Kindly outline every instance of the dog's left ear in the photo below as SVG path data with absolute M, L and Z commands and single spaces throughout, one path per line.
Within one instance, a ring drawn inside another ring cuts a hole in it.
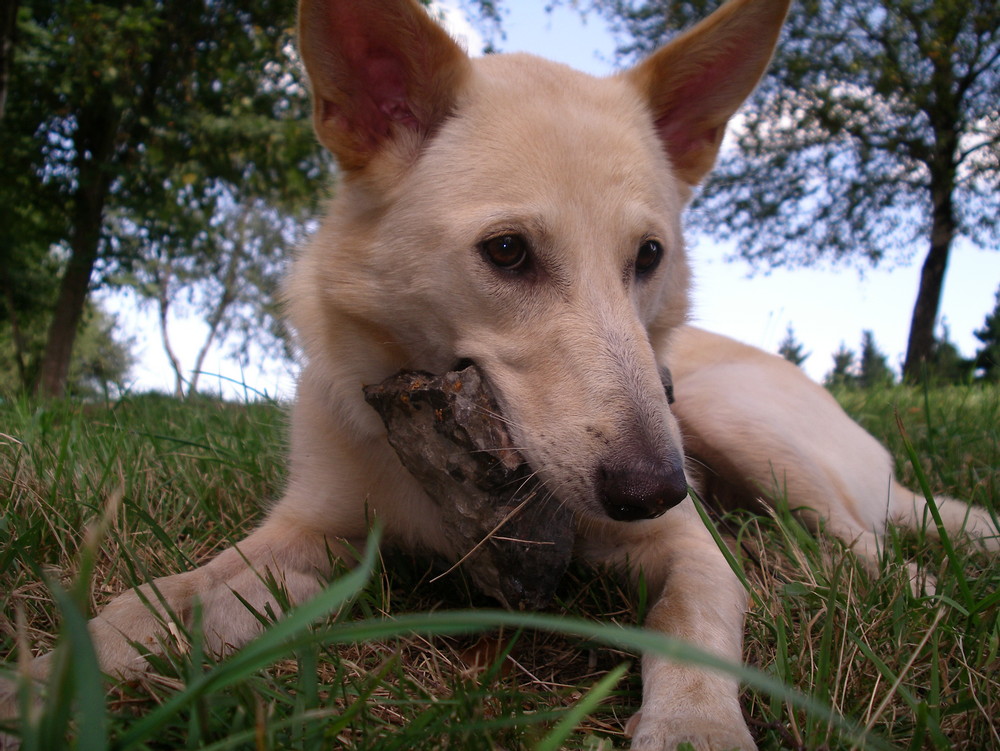
M 713 166 L 729 119 L 753 90 L 770 59 L 791 0 L 731 0 L 721 8 L 625 74 L 646 97 L 652 110 L 657 129 L 679 177 L 691 185 L 696 185 Z

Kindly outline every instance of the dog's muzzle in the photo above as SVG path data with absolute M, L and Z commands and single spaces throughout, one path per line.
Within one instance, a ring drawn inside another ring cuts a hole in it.
M 608 516 L 617 521 L 633 521 L 656 518 L 685 499 L 689 492 L 682 461 L 665 461 L 653 458 L 642 459 L 636 456 L 633 460 L 599 469 L 597 487 L 601 502 Z M 675 402 L 672 376 L 668 368 L 661 365 L 660 378 L 668 404 Z M 636 453 L 640 455 L 645 452 L 640 448 Z

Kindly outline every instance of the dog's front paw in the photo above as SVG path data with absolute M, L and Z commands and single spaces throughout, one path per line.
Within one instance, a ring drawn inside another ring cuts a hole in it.
M 685 744 L 698 751 L 757 751 L 757 746 L 742 720 L 732 723 L 724 723 L 701 716 L 643 720 L 641 713 L 631 718 L 626 727 L 626 733 L 632 735 L 631 751 L 675 751 Z

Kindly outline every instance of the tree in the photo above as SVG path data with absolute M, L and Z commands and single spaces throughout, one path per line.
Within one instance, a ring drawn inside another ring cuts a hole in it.
M 974 356 L 974 366 L 982 380 L 993 381 L 1000 380 L 1000 289 L 998 287 L 994 309 L 985 318 L 983 327 L 974 331 L 974 335 L 982 344 Z
M 838 350 L 833 353 L 834 368 L 824 377 L 824 383 L 828 388 L 856 386 L 858 378 L 855 372 L 855 353 L 842 342 Z
M 95 398 L 121 394 L 126 389 L 130 372 L 135 362 L 133 338 L 120 334 L 121 327 L 111 314 L 92 301 L 87 301 L 68 374 L 66 392 L 74 397 Z M 0 322 L 0 396 L 30 392 L 34 373 L 40 361 L 38 357 L 44 346 L 46 329 L 44 317 L 34 317 L 23 321 L 23 327 L 15 333 L 21 339 L 17 346 L 14 342 L 15 331 L 9 324 Z M 24 359 L 7 356 L 18 348 Z
M 791 324 L 787 326 L 786 336 L 779 345 L 778 352 L 783 358 L 799 366 L 809 357 L 811 353 L 803 353 L 803 344 L 797 341 Z
M 4 378 L 5 382 L 16 381 L 19 389 L 29 391 L 33 388 L 44 340 L 42 336 L 53 297 L 51 280 L 59 275 L 59 262 L 53 253 L 39 254 L 37 246 L 14 257 L 8 253 L 8 234 L 0 227 L 0 291 L 3 297 L 0 312 L 0 358 L 9 365 L 14 376 Z M 0 188 L 0 204 L 5 191 Z
M 941 332 L 935 339 L 930 359 L 925 364 L 927 377 L 933 384 L 967 384 L 972 380 L 975 367 L 974 359 L 965 358 L 951 339 L 949 328 L 946 322 L 942 321 L 940 328 Z
M 217 194 L 212 216 L 197 218 L 205 227 L 180 254 L 171 238 L 171 226 L 156 227 L 156 217 L 148 218 L 143 226 L 126 227 L 121 234 L 139 244 L 137 260 L 128 274 L 116 281 L 136 292 L 140 298 L 156 307 L 163 346 L 175 375 L 175 395 L 196 393 L 203 363 L 212 344 L 229 339 L 239 342 L 233 353 L 245 361 L 251 342 L 267 354 L 290 360 L 290 343 L 277 309 L 278 288 L 292 250 L 302 242 L 310 214 L 306 209 L 296 214 L 276 209 L 260 198 L 238 204 L 224 185 L 212 188 Z M 169 323 L 172 313 L 197 314 L 207 323 L 208 332 L 199 346 L 193 366 L 187 369 L 173 346 Z
M 65 197 L 54 181 L 40 178 L 33 167 L 44 159 L 43 150 L 58 145 L 38 137 L 36 127 L 48 114 L 43 104 L 38 98 L 16 96 L 7 98 L 0 126 L 0 273 L 0 328 L 6 345 L 4 355 L 16 369 L 19 388 L 31 388 L 38 371 L 38 360 L 41 354 L 36 337 L 37 331 L 45 326 L 54 303 L 53 282 L 61 274 L 67 253 L 61 242 L 69 230 L 65 215 Z M 3 65 L 9 68 L 14 48 L 14 24 L 1 33 L 11 35 L 3 39 Z M 13 21 L 18 3 L 10 3 L 2 11 L 5 21 Z M 9 71 L 4 71 L 5 94 L 9 93 Z M 31 27 L 25 33 L 31 39 Z
M 691 217 L 696 227 L 739 240 L 740 253 L 755 265 L 802 265 L 845 260 L 875 263 L 888 259 L 909 261 L 918 242 L 926 247 L 918 293 L 912 316 L 903 376 L 916 379 L 933 349 L 935 323 L 950 253 L 956 239 L 963 237 L 982 247 L 997 247 L 1000 236 L 1000 110 L 1000 3 L 990 0 L 803 0 L 794 4 L 770 74 L 733 132 L 738 149 L 725 153 Z M 619 49 L 623 56 L 639 56 L 662 44 L 670 29 L 688 25 L 707 13 L 717 0 L 593 0 L 589 7 L 603 12 L 629 41 Z
M 307 123 L 308 99 L 290 43 L 294 16 L 292 0 L 262 0 L 249 5 L 232 0 L 139 1 L 125 5 L 77 0 L 22 0 L 7 107 L 0 134 L 5 173 L 22 176 L 22 196 L 42 219 L 61 212 L 56 221 L 43 221 L 67 256 L 59 282 L 40 370 L 39 390 L 50 395 L 63 392 L 72 349 L 89 292 L 114 273 L 128 272 L 136 245 L 115 234 L 129 216 L 139 226 L 143 217 L 158 216 L 160 225 L 171 221 L 170 239 L 184 249 L 203 231 L 190 217 L 212 213 L 200 200 L 216 201 L 208 186 L 224 182 L 237 201 L 263 197 L 273 206 L 299 206 L 316 200 L 327 169 Z M 4 252 L 21 255 L 36 246 L 21 244 L 22 232 L 13 232 L 15 245 Z M 43 200 L 43 194 L 54 192 L 58 201 Z
M 120 328 L 114 317 L 93 302 L 88 302 L 70 365 L 66 391 L 74 397 L 94 398 L 120 394 L 125 391 L 130 372 L 135 363 L 134 350 L 134 339 L 130 336 L 122 336 L 116 332 Z
M 875 341 L 874 335 L 871 330 L 864 330 L 862 334 L 862 340 L 859 366 L 858 383 L 862 388 L 870 388 L 892 384 L 894 380 L 893 374 L 887 363 L 887 356 L 880 351 Z

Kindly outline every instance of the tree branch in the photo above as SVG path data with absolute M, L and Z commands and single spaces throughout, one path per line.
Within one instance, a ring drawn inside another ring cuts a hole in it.
M 157 297 L 159 316 L 159 324 L 163 346 L 175 375 L 175 383 L 174 394 L 179 398 L 184 396 L 184 382 L 182 366 L 172 347 L 168 330 L 168 315 L 170 304 L 168 289 L 169 270 L 165 278 L 158 266 L 155 272 L 155 281 L 158 293 Z

